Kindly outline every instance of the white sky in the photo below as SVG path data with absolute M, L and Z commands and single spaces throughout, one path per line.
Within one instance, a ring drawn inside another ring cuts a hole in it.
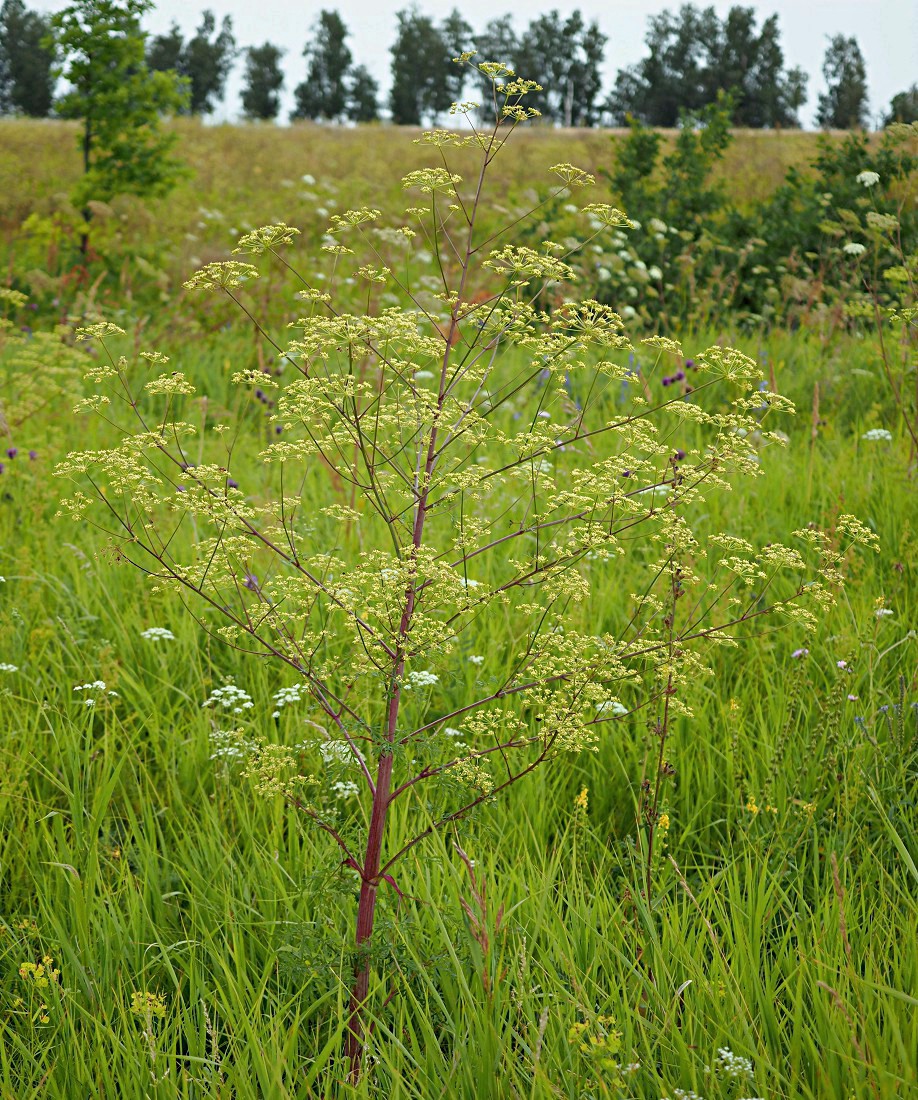
M 696 6 L 707 7 L 711 2 L 721 16 L 735 3 L 756 7 L 760 22 L 772 13 L 778 13 L 786 66 L 799 65 L 810 74 L 808 101 L 800 115 L 805 125 L 813 125 L 817 94 L 824 87 L 820 71 L 828 35 L 855 35 L 865 58 L 872 116 L 882 115 L 893 95 L 918 81 L 918 0 L 764 0 L 697 0 Z M 144 24 L 152 33 L 165 33 L 174 19 L 188 36 L 199 23 L 202 8 L 211 7 L 219 22 L 230 14 L 239 47 L 271 42 L 287 50 L 284 63 L 287 78 L 282 101 L 282 119 L 286 119 L 293 101 L 293 87 L 306 77 L 302 51 L 321 8 L 337 9 L 352 33 L 348 42 L 357 63 L 365 64 L 379 81 L 384 96 L 389 86 L 389 49 L 395 38 L 396 12 L 409 5 L 406 0 L 196 0 L 161 0 Z M 523 10 L 515 8 L 517 31 L 536 15 L 557 8 L 565 14 L 578 6 L 588 20 L 597 19 L 607 39 L 604 90 L 610 88 L 617 70 L 642 58 L 648 15 L 678 8 L 683 0 L 577 0 L 570 4 L 540 0 L 530 0 Z M 490 19 L 514 9 L 514 5 L 486 0 L 465 0 L 461 5 L 447 0 L 420 0 L 420 11 L 440 20 L 456 5 L 477 31 Z M 240 57 L 230 77 L 225 102 L 217 117 L 230 120 L 238 115 L 243 62 Z M 58 11 L 69 0 L 38 0 L 34 7 Z

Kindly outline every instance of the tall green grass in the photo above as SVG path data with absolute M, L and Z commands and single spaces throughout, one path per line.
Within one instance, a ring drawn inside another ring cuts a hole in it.
M 458 829 L 418 844 L 385 896 L 367 1073 L 351 1087 L 341 1053 L 348 995 L 354 875 L 338 866 L 333 846 L 281 804 L 256 799 L 231 757 L 216 757 L 209 692 L 229 678 L 252 695 L 252 727 L 293 743 L 313 716 L 302 703 L 273 719 L 272 693 L 291 681 L 286 672 L 227 650 L 196 625 L 176 600 L 154 595 L 133 572 L 106 559 L 105 539 L 53 517 L 61 488 L 49 475 L 56 453 L 95 443 L 94 431 L 59 404 L 34 423 L 38 458 L 6 460 L 0 485 L 0 660 L 18 670 L 0 672 L 0 1097 L 142 1097 L 649 1098 L 694 1092 L 707 1100 L 908 1097 L 918 1091 L 918 816 L 915 811 L 918 510 L 901 440 L 867 444 L 860 436 L 890 415 L 867 343 L 826 348 L 804 337 L 775 336 L 748 350 L 768 356 L 779 388 L 801 403 L 786 449 L 763 452 L 764 475 L 730 498 L 711 498 L 709 528 L 778 539 L 797 526 L 853 511 L 878 531 L 882 553 L 850 562 L 848 587 L 814 639 L 790 630 L 764 633 L 713 655 L 713 675 L 696 685 L 693 719 L 680 722 L 668 749 L 676 774 L 662 805 L 670 822 L 647 897 L 636 839 L 637 793 L 651 739 L 642 712 L 608 726 L 600 747 L 534 775 Z M 183 353 L 182 365 L 217 405 L 231 401 L 226 365 L 253 355 L 251 339 L 229 331 Z M 636 576 L 596 562 L 587 620 L 608 629 L 625 614 Z M 418 802 L 397 807 L 390 844 L 410 835 L 428 810 Z M 41 988 L 19 968 L 47 957 L 61 974 Z M 164 1017 L 131 1012 L 134 993 L 161 995 Z M 507 638 L 475 639 L 483 677 Z M 752 1064 L 749 1077 L 725 1072 L 720 1048 Z M 332 491 L 318 469 L 307 490 L 319 503 Z M 175 639 L 149 642 L 141 631 L 166 626 Z M 339 805 L 344 817 L 364 812 L 352 798 Z M 254 427 L 263 412 L 254 404 L 240 413 Z M 716 334 L 701 334 L 685 344 L 702 348 Z M 106 690 L 73 691 L 99 679 Z M 820 413 L 809 414 L 817 382 Z

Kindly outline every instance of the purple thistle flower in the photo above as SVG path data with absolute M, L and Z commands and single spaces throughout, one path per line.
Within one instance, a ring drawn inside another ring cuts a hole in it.
M 254 391 L 254 395 L 258 400 L 262 400 L 264 394 L 262 390 L 259 388 Z
M 621 472 L 623 473 L 620 475 L 624 478 L 630 478 L 632 475 L 632 471 L 631 471 L 627 469 Z
M 795 659 L 803 658 L 809 655 L 809 650 L 806 648 L 799 648 L 792 652 L 791 657 Z
M 3 463 L 0 463 L 0 473 L 1 475 L 4 471 L 5 467 Z
M 184 485 L 180 484 L 176 486 L 176 491 L 181 493 L 185 493 L 186 489 Z
M 228 476 L 227 481 L 227 488 L 238 489 L 240 484 L 234 479 Z
M 242 586 L 254 592 L 259 592 L 259 582 L 257 576 L 253 573 L 247 571 L 245 574 L 245 578 Z
M 686 370 L 694 369 L 696 363 L 691 359 L 686 359 L 684 365 Z
M 662 384 L 665 388 L 672 384 L 673 379 L 667 376 L 662 379 Z
M 15 459 L 18 453 L 18 448 L 14 447 L 7 448 L 6 454 L 9 459 Z
M 680 449 L 675 452 L 675 459 L 680 462 L 686 458 L 686 452 Z
M 680 381 L 684 380 L 686 376 L 684 371 L 680 369 L 676 373 L 673 377 L 673 381 Z
M 283 430 L 283 426 L 279 424 L 275 426 L 275 434 L 279 435 L 282 434 Z
M 35 449 L 28 451 L 28 456 L 31 461 L 36 461 L 38 457 L 38 453 Z

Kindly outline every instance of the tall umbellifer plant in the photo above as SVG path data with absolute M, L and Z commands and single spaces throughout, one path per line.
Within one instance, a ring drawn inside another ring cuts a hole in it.
M 491 237 L 480 229 L 488 173 L 518 124 L 533 116 L 524 99 L 535 88 L 496 63 L 478 66 L 493 84 L 494 123 L 464 138 L 440 129 L 424 135 L 442 165 L 408 173 L 404 186 L 422 196 L 405 223 L 381 228 L 378 210 L 353 210 L 333 219 L 329 261 L 366 289 L 363 312 L 347 312 L 333 295 L 297 273 L 306 309 L 271 373 L 243 370 L 233 381 L 273 395 L 276 436 L 245 451 L 244 422 L 228 418 L 203 434 L 181 417 L 195 387 L 156 352 L 131 363 L 109 347 L 121 330 L 104 322 L 84 330 L 104 351 L 89 377 L 102 389 L 84 402 L 120 432 L 110 449 L 71 454 L 58 471 L 78 483 L 63 510 L 102 527 L 118 551 L 162 588 L 177 590 L 225 642 L 290 667 L 325 719 L 331 758 L 347 761 L 360 792 L 361 812 L 336 817 L 325 809 L 320 780 L 300 772 L 298 751 L 248 730 L 248 772 L 263 793 L 282 797 L 338 845 L 340 863 L 359 878 L 347 1047 L 352 1076 L 360 1074 L 373 981 L 373 933 L 380 891 L 402 892 L 403 857 L 433 833 L 444 830 L 550 761 L 594 747 L 623 713 L 644 706 L 658 708 L 659 775 L 649 775 L 642 813 L 650 867 L 666 732 L 674 714 L 687 711 L 682 689 L 703 665 L 700 644 L 733 641 L 755 620 L 777 613 L 813 623 L 801 600 L 830 601 L 847 541 L 868 537 L 854 520 L 843 520 L 832 537 L 804 530 L 802 552 L 774 544 L 758 551 L 740 537 L 715 533 L 703 547 L 691 525 L 705 493 L 762 471 L 755 448 L 770 439 L 761 419 L 788 402 L 759 388 L 759 371 L 744 354 L 715 346 L 695 360 L 689 389 L 678 345 L 662 337 L 646 341 L 652 355 L 676 357 L 658 401 L 645 379 L 619 364 L 630 347 L 617 313 L 592 301 L 566 300 L 549 316 L 533 309 L 550 284 L 554 301 L 573 273 L 554 245 L 540 253 L 513 243 L 517 222 Z M 628 584 L 627 555 L 635 555 L 641 571 L 629 619 L 602 631 L 603 608 L 590 605 L 591 574 L 616 569 Z M 260 274 L 254 265 L 235 260 L 207 265 L 186 285 L 231 297 L 251 317 L 245 286 Z M 409 258 L 419 237 L 436 267 L 442 289 L 425 297 L 378 251 L 401 240 Z M 238 252 L 270 257 L 296 274 L 284 255 L 297 230 L 273 224 L 242 237 Z M 487 660 L 504 671 L 492 681 L 467 678 L 468 637 L 492 637 L 503 651 Z M 586 205 L 584 215 L 599 232 L 629 224 L 623 213 L 604 205 Z M 468 186 L 450 168 L 451 151 L 461 145 L 477 156 L 478 176 Z M 585 172 L 559 163 L 558 190 L 574 191 L 593 183 Z M 403 304 L 372 307 L 379 289 Z M 393 807 L 398 805 L 398 842 L 393 840 Z

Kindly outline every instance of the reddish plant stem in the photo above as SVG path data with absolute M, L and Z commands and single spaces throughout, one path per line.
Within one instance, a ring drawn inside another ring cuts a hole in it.
M 399 639 L 393 658 L 385 738 L 389 747 L 380 755 L 363 866 L 360 870 L 361 880 L 355 939 L 356 958 L 349 1010 L 348 1030 L 345 1049 L 349 1064 L 351 1082 L 357 1082 L 361 1071 L 366 1029 L 364 1016 L 371 974 L 371 963 L 367 948 L 373 932 L 378 891 L 381 879 L 380 864 L 391 792 L 393 764 L 392 748 L 395 744 L 407 645 L 418 593 L 417 577 L 413 574 L 406 588 L 405 604 L 400 624 Z M 450 325 L 441 370 L 437 407 L 432 423 L 423 468 L 419 458 L 414 489 L 417 502 L 410 554 L 416 564 L 422 541 L 433 471 L 437 460 L 437 443 L 439 419 L 447 393 L 447 376 L 455 331 L 468 277 L 476 216 L 489 159 L 487 155 L 483 159 L 471 214 L 457 300 L 452 309 Z

